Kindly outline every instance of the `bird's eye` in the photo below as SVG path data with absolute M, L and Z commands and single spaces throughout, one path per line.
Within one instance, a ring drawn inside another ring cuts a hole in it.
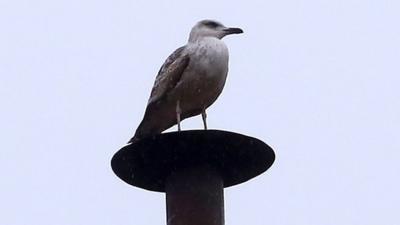
M 204 25 L 211 28 L 215 28 L 219 26 L 219 24 L 213 21 L 208 21 L 204 23 Z

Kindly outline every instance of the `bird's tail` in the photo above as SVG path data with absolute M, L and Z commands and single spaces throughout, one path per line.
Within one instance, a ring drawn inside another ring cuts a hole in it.
M 128 144 L 133 144 L 139 141 L 141 139 L 136 136 L 135 136 L 133 137 L 129 140 Z
M 128 144 L 132 144 L 137 142 L 141 140 L 146 137 L 151 135 L 151 132 L 147 129 L 146 128 L 144 124 L 144 119 L 139 125 L 133 137 L 129 140 Z
M 145 138 L 153 136 L 161 133 L 165 130 L 172 126 L 176 123 L 174 119 L 175 113 L 171 118 L 173 119 L 168 119 L 170 117 L 166 117 L 167 119 L 162 119 L 160 123 L 160 119 L 155 119 L 147 115 L 150 114 L 150 115 L 153 113 L 147 113 L 156 110 L 156 109 L 147 107 L 145 115 L 143 119 L 136 130 L 135 134 L 130 140 L 128 143 L 135 143 Z M 148 111 L 148 110 L 152 110 L 152 111 Z

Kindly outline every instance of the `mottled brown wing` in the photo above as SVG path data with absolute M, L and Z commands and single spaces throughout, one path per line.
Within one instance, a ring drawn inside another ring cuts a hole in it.
M 184 54 L 185 45 L 174 51 L 166 60 L 160 69 L 157 76 L 149 99 L 148 104 L 149 105 L 159 100 L 163 97 L 173 88 L 174 88 L 181 78 L 184 71 L 187 67 L 190 59 L 188 55 Z

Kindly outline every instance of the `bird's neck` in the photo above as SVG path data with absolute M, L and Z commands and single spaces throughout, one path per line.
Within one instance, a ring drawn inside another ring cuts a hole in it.
M 219 38 L 211 36 L 190 36 L 188 43 L 191 44 L 198 44 L 204 42 L 211 41 L 209 40 L 214 41 L 222 41 Z

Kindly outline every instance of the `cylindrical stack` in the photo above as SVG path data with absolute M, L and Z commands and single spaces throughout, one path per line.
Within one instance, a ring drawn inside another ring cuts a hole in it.
M 111 164 L 116 175 L 129 184 L 149 191 L 166 192 L 167 216 L 167 225 L 224 225 L 224 211 L 223 188 L 239 184 L 257 176 L 264 172 L 273 164 L 275 157 L 273 150 L 263 142 L 255 138 L 231 132 L 214 130 L 197 130 L 162 134 L 144 139 L 138 142 L 124 147 L 114 155 Z
M 194 168 L 182 169 L 172 173 L 166 180 L 166 196 L 167 218 L 167 225 L 224 225 L 224 211 L 223 188 L 224 187 L 222 178 L 216 170 L 209 166 L 203 166 Z

